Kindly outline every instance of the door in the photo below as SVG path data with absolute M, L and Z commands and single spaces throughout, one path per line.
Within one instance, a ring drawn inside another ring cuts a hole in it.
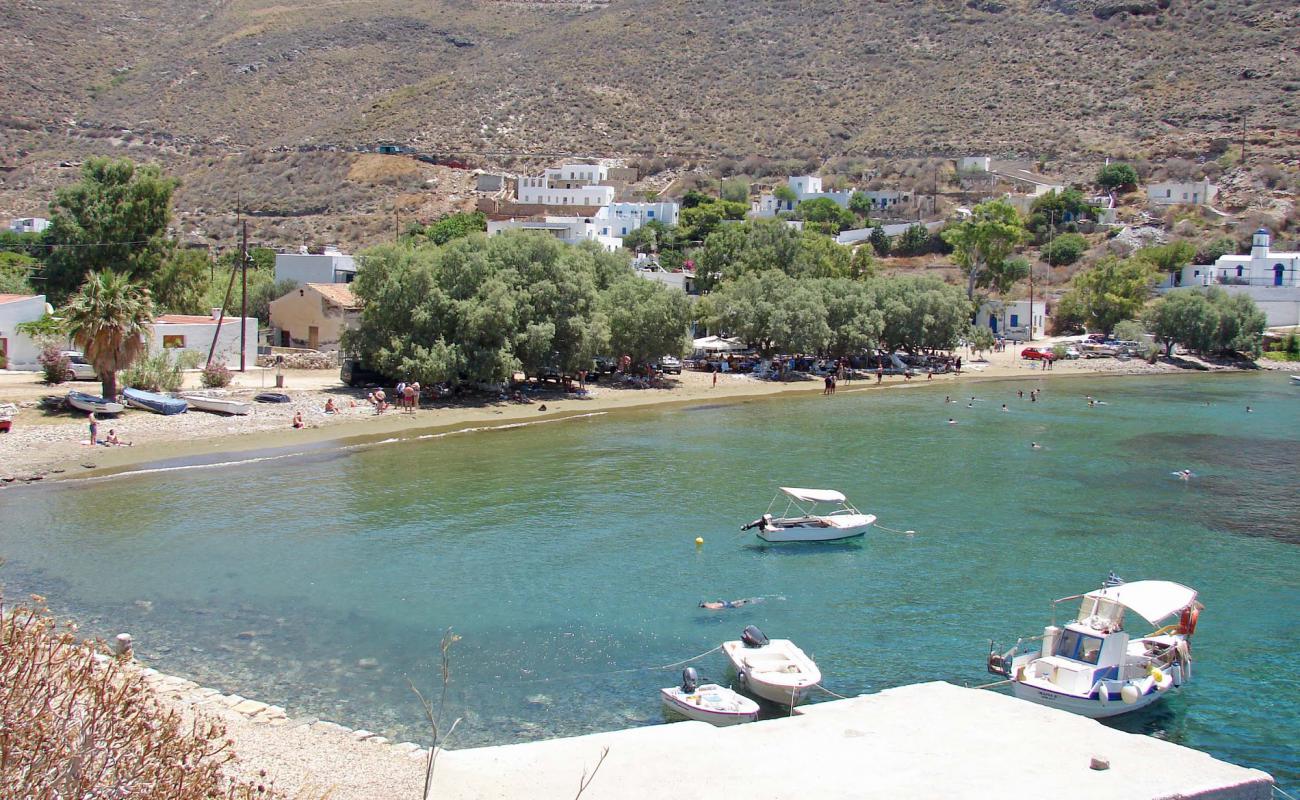
M 0 338 L 0 369 L 7 369 L 7 338 Z
M 308 347 L 311 349 L 318 349 L 319 345 L 319 330 L 318 326 L 309 326 L 308 333 Z
M 996 334 L 998 331 L 998 322 L 996 317 L 990 315 L 989 320 L 989 326 L 992 332 Z
M 280 330 L 280 337 L 281 341 L 279 346 L 283 347 L 291 347 L 291 336 L 289 330 Z
M 1274 266 L 1274 277 L 1273 286 L 1282 286 L 1284 278 L 1284 267 L 1281 263 Z

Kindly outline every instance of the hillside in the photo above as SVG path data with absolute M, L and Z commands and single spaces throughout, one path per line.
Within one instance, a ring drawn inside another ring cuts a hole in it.
M 500 162 L 517 153 L 674 154 L 706 162 L 722 155 L 827 158 L 846 155 L 1010 154 L 1088 159 L 1101 155 L 1203 155 L 1214 138 L 1240 137 L 1243 120 L 1252 132 L 1289 131 L 1285 155 L 1294 158 L 1300 76 L 1295 67 L 1300 10 L 1286 0 L 951 0 L 734 3 L 723 0 L 614 0 L 604 3 L 473 0 L 353 0 L 291 5 L 292 0 L 177 0 L 164 4 L 135 0 L 17 0 L 0 8 L 7 54 L 0 67 L 7 97 L 0 119 L 0 211 L 34 211 L 43 187 L 59 183 L 57 162 L 108 150 L 135 150 L 137 157 L 162 159 L 184 176 L 201 164 L 239 176 L 248 151 L 398 141 L 432 152 L 462 154 L 480 163 Z

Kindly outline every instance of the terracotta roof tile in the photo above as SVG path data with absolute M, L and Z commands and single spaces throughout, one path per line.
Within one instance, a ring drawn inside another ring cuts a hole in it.
M 38 295 L 12 294 L 6 294 L 0 293 L 0 304 L 30 299 Z
M 310 283 L 306 285 L 318 292 L 328 300 L 335 304 L 348 309 L 360 308 L 360 303 L 352 291 L 350 284 L 342 283 Z

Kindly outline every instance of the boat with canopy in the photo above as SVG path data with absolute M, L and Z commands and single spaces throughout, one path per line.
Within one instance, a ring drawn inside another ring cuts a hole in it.
M 1202 607 L 1194 589 L 1170 581 L 1146 580 L 1129 583 L 1110 581 L 1102 589 L 1053 601 L 1053 623 L 1045 628 L 1042 636 L 1018 640 L 1015 646 L 999 654 L 991 642 L 987 665 L 990 673 L 1007 677 L 1017 697 L 1094 718 L 1110 717 L 1144 708 L 1186 684 L 1192 677 L 1191 641 Z M 1056 604 L 1080 600 L 1079 613 L 1062 627 L 1056 626 Z M 1135 615 L 1156 628 L 1149 633 L 1134 637 L 1125 627 L 1126 618 Z M 1040 649 L 1021 653 L 1022 644 L 1040 639 Z
M 845 495 L 836 490 L 781 487 L 764 514 L 758 519 L 742 527 L 741 531 L 756 529 L 756 536 L 768 542 L 794 542 L 835 541 L 861 536 L 877 519 L 875 515 L 864 514 L 848 502 Z M 786 505 L 777 517 L 772 513 L 783 501 Z

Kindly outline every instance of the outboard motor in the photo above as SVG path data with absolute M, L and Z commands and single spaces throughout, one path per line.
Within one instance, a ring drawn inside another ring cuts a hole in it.
M 740 531 L 746 531 L 755 528 L 763 529 L 769 526 L 773 517 L 770 513 L 766 513 L 758 519 L 746 525 L 741 527 Z
M 761 647 L 767 645 L 770 641 L 764 633 L 754 625 L 749 625 L 744 628 L 741 635 L 741 639 L 746 647 L 755 648 Z
M 682 673 L 682 692 L 688 694 L 695 692 L 699 680 L 697 670 L 693 667 L 686 667 Z

